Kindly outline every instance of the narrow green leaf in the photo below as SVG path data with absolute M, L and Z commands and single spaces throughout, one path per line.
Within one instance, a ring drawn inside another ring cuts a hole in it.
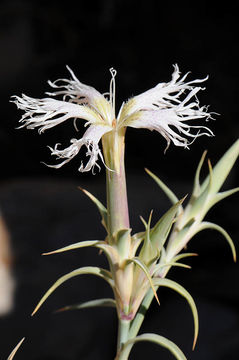
M 14 357 L 16 353 L 25 339 L 25 338 L 26 337 L 22 338 L 20 342 L 18 343 L 9 356 L 7 360 L 12 360 Z
M 146 237 L 148 244 L 150 241 L 150 229 L 152 217 L 153 211 L 151 210 L 148 222 L 146 226 Z
M 195 234 L 203 230 L 209 229 L 216 230 L 222 234 L 224 236 L 228 243 L 231 249 L 234 262 L 236 262 L 236 250 L 233 241 L 228 233 L 220 226 L 216 224 L 209 222 L 202 222 L 195 233 Z
M 145 223 L 145 227 L 146 229 L 145 233 L 144 242 L 139 255 L 139 259 L 143 261 L 147 266 L 150 266 L 159 256 L 159 252 L 156 246 L 153 246 L 150 235 L 150 229 L 152 216 L 152 212 L 151 210 L 149 218 L 148 223 Z
M 41 254 L 44 255 L 49 255 L 68 251 L 86 247 L 95 247 L 99 249 L 104 250 L 103 251 L 107 257 L 107 258 L 111 265 L 115 263 L 119 260 L 117 251 L 113 246 L 109 245 L 104 241 L 92 240 L 88 240 L 90 241 L 82 241 L 78 243 L 72 244 L 68 246 L 49 252 Z
M 185 209 L 185 214 L 187 214 L 187 219 L 186 217 L 187 222 L 202 212 L 205 212 L 205 206 L 207 203 L 212 188 L 213 178 L 213 174 L 211 165 L 210 161 L 208 161 L 209 175 L 209 180 L 205 189 L 203 191 L 201 187 L 201 190 L 200 195 L 196 198 L 192 195 L 190 199 L 189 203 Z
M 160 180 L 157 176 L 147 169 L 144 170 L 155 180 L 155 181 L 159 186 L 165 193 L 173 205 L 177 203 L 179 200 L 173 192 Z M 180 210 L 183 210 L 181 207 Z
M 87 308 L 98 307 L 111 307 L 115 308 L 116 306 L 116 302 L 114 299 L 108 298 L 101 298 L 103 299 L 98 299 L 89 301 L 79 304 L 72 305 L 66 306 L 62 308 L 57 310 L 56 312 L 61 312 L 71 310 L 78 310 Z
M 137 233 L 136 232 L 133 236 L 132 234 L 132 239 L 137 242 L 137 241 L 141 241 L 144 237 L 145 235 L 145 231 Z
M 170 267 L 174 266 L 179 267 L 190 269 L 191 269 L 191 266 L 187 265 L 183 263 L 175 262 L 169 262 L 167 263 L 157 264 L 154 268 L 152 276 L 157 276 L 158 271 L 165 267 Z
M 201 169 L 205 159 L 207 152 L 208 151 L 204 151 L 201 158 L 196 171 L 194 182 L 194 187 L 192 195 L 195 197 L 197 197 L 199 195 L 200 191 L 200 175 Z
M 140 220 L 141 220 L 146 230 L 147 226 L 147 223 L 145 219 L 141 216 L 140 215 Z
M 115 241 L 115 243 L 117 247 L 118 252 L 121 258 L 123 259 L 127 256 L 128 252 L 128 249 L 130 241 L 130 234 L 132 229 L 121 229 L 114 235 Z
M 161 305 L 160 304 L 155 287 L 154 288 L 153 280 L 149 272 L 147 266 L 137 257 L 135 257 L 126 261 L 129 263 L 131 263 L 132 262 L 138 266 L 139 266 L 146 276 L 152 289 L 154 293 L 154 295 L 159 305 Z
M 168 210 L 160 219 L 156 224 L 151 231 L 150 235 L 152 246 L 154 246 L 159 251 L 161 251 L 162 247 L 163 247 L 169 233 L 172 225 L 175 219 L 175 217 L 181 205 L 185 198 L 185 197 L 179 201 Z
M 227 177 L 229 173 L 237 159 L 239 154 L 239 140 L 237 140 L 227 151 L 213 168 L 213 182 L 211 191 L 216 194 L 220 189 Z M 202 191 L 206 188 L 209 181 L 209 176 L 208 176 L 203 183 L 201 187 Z
M 177 262 L 177 261 L 187 257 L 195 256 L 199 256 L 198 255 L 197 253 L 182 253 L 178 255 L 176 255 L 173 259 L 173 261 Z
M 86 247 L 96 246 L 101 244 L 105 244 L 105 242 L 103 241 L 94 240 L 91 240 L 87 241 L 83 241 L 76 243 L 70 245 L 56 250 L 41 254 L 44 255 L 49 255 L 64 252 L 81 248 Z
M 220 201 L 228 197 L 229 196 L 230 196 L 239 191 L 239 187 L 226 191 L 215 194 L 210 202 L 210 208 Z
M 112 287 L 113 285 L 110 272 L 104 269 L 98 267 L 94 267 L 88 266 L 90 267 L 83 267 L 75 270 L 63 276 L 56 281 L 49 289 L 44 295 L 39 302 L 33 312 L 32 317 L 38 310 L 50 295 L 62 284 L 66 281 L 76 276 L 81 275 L 88 274 L 95 275 L 106 280 Z
M 131 237 L 131 248 L 132 254 L 136 254 L 136 252 L 139 246 L 145 237 L 145 232 L 146 231 L 137 233 L 132 236 Z
M 165 348 L 171 352 L 175 357 L 178 360 L 187 360 L 185 356 L 178 346 L 176 344 L 164 337 L 156 334 L 150 333 L 145 333 L 127 341 L 124 345 L 120 353 L 120 359 L 125 360 L 127 360 L 132 347 L 135 343 L 142 341 L 147 341 L 155 343 Z
M 194 301 L 192 297 L 186 289 L 177 283 L 171 280 L 164 278 L 160 278 L 156 279 L 152 279 L 155 286 L 162 286 L 170 288 L 174 290 L 184 297 L 187 300 L 190 307 L 192 311 L 194 322 L 194 333 L 193 350 L 195 347 L 198 335 L 199 325 L 198 314 L 196 306 Z
M 107 216 L 107 210 L 103 204 L 94 196 L 89 192 L 86 190 L 79 187 L 80 191 L 81 190 L 94 202 L 98 209 L 101 215 L 102 219 L 102 223 L 106 230 L 107 230 L 107 221 L 108 223 Z

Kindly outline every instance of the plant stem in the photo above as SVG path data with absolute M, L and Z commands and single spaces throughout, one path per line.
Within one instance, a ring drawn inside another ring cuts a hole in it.
M 131 292 L 133 276 L 133 264 L 125 265 L 124 261 L 130 257 L 131 243 L 127 194 L 125 172 L 124 158 L 125 142 L 125 129 L 114 130 L 109 133 L 105 134 L 102 140 L 105 162 L 107 167 L 106 172 L 107 213 L 107 220 L 108 240 L 110 244 L 117 247 L 119 255 L 118 261 L 112 266 L 111 270 L 115 283 L 115 295 L 117 307 L 119 325 L 118 328 L 117 353 L 116 360 L 120 354 L 120 350 L 123 344 L 128 340 L 128 336 L 130 321 L 122 318 L 123 316 L 128 314 Z M 120 243 L 117 243 L 117 234 L 121 230 L 126 230 L 125 235 L 122 235 L 120 239 Z
M 128 340 L 133 338 L 137 335 L 144 320 L 145 316 L 146 313 L 154 297 L 154 293 L 151 288 L 149 290 L 141 304 L 139 310 L 131 324 Z
M 134 319 L 131 323 L 130 329 L 129 331 L 129 335 L 128 339 L 131 339 L 137 336 L 137 335 L 144 320 L 145 316 L 145 315 L 151 304 L 154 298 L 154 293 L 152 289 L 149 289 L 145 297 L 142 302 L 138 311 Z M 166 268 L 165 268 L 160 275 L 161 278 L 165 278 L 165 277 L 170 269 L 172 267 L 170 266 Z M 155 290 L 157 291 L 159 286 L 155 286 Z
M 129 228 L 129 220 L 128 205 L 126 183 L 125 173 L 124 158 L 124 151 L 125 145 L 124 140 L 125 130 L 121 129 L 120 131 L 113 131 L 108 134 L 104 135 L 103 140 L 103 144 L 104 156 L 107 167 L 111 170 L 106 169 L 106 177 L 107 199 L 108 225 L 108 229 L 111 240 L 113 235 L 119 230 Z
M 119 351 L 123 344 L 128 340 L 128 336 L 130 321 L 119 319 L 118 330 L 118 337 L 117 350 Z

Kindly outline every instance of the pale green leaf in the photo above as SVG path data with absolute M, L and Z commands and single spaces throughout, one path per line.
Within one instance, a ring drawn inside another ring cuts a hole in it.
M 196 197 L 199 195 L 200 191 L 200 175 L 201 169 L 205 159 L 207 152 L 208 151 L 204 151 L 197 168 L 195 176 L 194 183 L 193 196 Z
M 194 301 L 192 297 L 186 289 L 174 281 L 164 278 L 156 278 L 158 279 L 153 279 L 153 282 L 155 286 L 162 286 L 170 288 L 174 290 L 180 294 L 187 300 L 190 307 L 192 311 L 194 322 L 194 333 L 193 350 L 195 347 L 198 335 L 199 325 L 198 314 L 196 306 Z
M 50 252 L 44 253 L 41 255 L 49 255 L 63 252 L 77 249 L 87 247 L 95 247 L 104 251 L 104 252 L 107 257 L 107 258 L 111 265 L 115 263 L 119 260 L 117 251 L 113 246 L 109 245 L 104 241 L 92 240 L 88 240 L 90 241 L 83 241 L 76 243 L 70 245 Z
M 227 177 L 229 173 L 237 159 L 239 154 L 239 140 L 237 140 L 228 150 L 213 168 L 213 182 L 211 190 L 212 193 L 217 193 L 220 189 Z M 206 188 L 209 181 L 209 176 L 208 176 L 203 183 L 201 188 L 203 192 L 205 188 Z
M 220 226 L 216 224 L 209 222 L 202 222 L 195 233 L 195 234 L 203 230 L 210 229 L 215 230 L 219 232 L 224 236 L 228 243 L 230 247 L 232 252 L 233 259 L 236 263 L 236 250 L 233 241 L 228 233 Z
M 115 240 L 115 244 L 116 244 L 118 252 L 121 257 L 121 258 L 125 258 L 128 252 L 128 248 L 129 246 L 131 229 L 120 229 L 114 236 Z
M 63 276 L 56 281 L 49 289 L 44 295 L 39 302 L 33 312 L 32 315 L 34 315 L 46 300 L 58 287 L 66 281 L 76 276 L 88 274 L 95 275 L 106 280 L 112 287 L 113 285 L 110 272 L 104 269 L 98 267 L 94 267 L 88 266 L 90 267 L 83 267 L 75 270 Z
M 153 280 L 149 272 L 147 266 L 137 257 L 135 257 L 126 261 L 129 263 L 131 263 L 132 262 L 138 266 L 139 266 L 146 276 L 152 289 L 154 293 L 154 295 L 159 305 L 161 305 L 160 304 L 155 287 L 154 288 Z
M 45 253 L 41 254 L 44 255 L 49 255 L 64 252 L 81 248 L 95 246 L 106 243 L 103 241 L 94 240 L 91 240 L 87 241 L 83 241 L 69 245 L 59 249 Z
M 239 187 L 226 191 L 215 194 L 210 202 L 210 208 L 220 201 L 228 197 L 229 196 L 230 196 L 239 191 Z
M 21 345 L 25 339 L 26 338 L 22 338 L 21 340 L 16 346 L 11 353 L 7 359 L 8 360 L 12 360 L 17 352 Z
M 178 255 L 176 255 L 173 259 L 173 261 L 177 262 L 177 261 L 187 257 L 198 256 L 198 254 L 194 253 L 182 253 Z
M 141 216 L 140 215 L 140 220 L 141 220 L 146 230 L 147 226 L 147 223 L 145 219 Z
M 61 312 L 71 310 L 78 310 L 87 308 L 98 307 L 116 307 L 116 302 L 114 299 L 110 298 L 101 298 L 103 299 L 98 299 L 89 301 L 79 304 L 77 304 L 66 306 L 56 311 L 57 312 Z
M 164 337 L 156 334 L 150 333 L 145 333 L 127 341 L 124 345 L 120 353 L 120 359 L 125 360 L 127 360 L 130 352 L 133 345 L 137 343 L 137 342 L 146 341 L 152 342 L 165 348 L 171 352 L 175 357 L 178 360 L 187 360 L 185 356 L 178 346 L 176 344 Z
M 86 190 L 79 187 L 79 189 L 83 191 L 94 203 L 97 207 L 101 215 L 102 219 L 102 223 L 106 230 L 107 230 L 107 222 L 108 224 L 107 215 L 107 210 L 103 204 L 94 196 L 89 192 Z
M 146 229 L 145 233 L 144 242 L 139 255 L 139 259 L 143 261 L 147 266 L 151 265 L 158 257 L 159 255 L 159 251 L 155 245 L 154 247 L 151 241 L 150 230 L 152 216 L 152 212 L 151 210 L 149 218 L 148 223 L 145 223 L 145 227 Z
M 209 180 L 205 189 L 202 192 L 202 188 L 199 196 L 195 198 L 193 194 L 191 197 L 189 203 L 185 209 L 185 214 L 187 214 L 187 219 L 186 217 L 187 222 L 189 221 L 202 212 L 205 212 L 205 207 L 208 201 L 208 199 L 210 195 L 211 190 L 213 181 L 213 175 L 210 161 L 208 161 L 209 173 Z
M 160 180 L 157 176 L 147 169 L 144 170 L 155 180 L 155 181 L 158 185 L 165 193 L 173 205 L 177 203 L 179 200 L 173 192 Z M 180 210 L 183 210 L 181 206 Z
M 161 251 L 162 247 L 163 247 L 169 233 L 172 225 L 175 219 L 175 217 L 181 205 L 185 198 L 185 197 L 179 201 L 168 210 L 160 219 L 153 228 L 150 233 L 150 237 L 153 248 L 154 247 L 159 251 Z
M 145 232 L 141 232 L 137 233 L 132 236 L 131 237 L 131 248 L 132 254 L 136 254 L 136 252 L 139 246 L 142 242 L 145 236 Z
M 157 276 L 157 274 L 162 268 L 176 266 L 176 267 L 180 267 L 188 269 L 191 269 L 191 266 L 188 265 L 183 263 L 175 262 L 169 262 L 167 263 L 157 264 L 154 268 L 152 276 Z

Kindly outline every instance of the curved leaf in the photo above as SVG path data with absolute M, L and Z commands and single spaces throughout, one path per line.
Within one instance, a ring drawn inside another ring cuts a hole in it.
M 145 333 L 127 341 L 124 345 L 120 353 L 120 355 L 119 359 L 122 360 L 127 360 L 130 352 L 134 344 L 141 341 L 147 341 L 155 343 L 167 349 L 174 355 L 177 360 L 187 360 L 185 356 L 178 346 L 176 344 L 164 337 L 156 334 L 150 333 Z
M 165 193 L 166 194 L 173 205 L 177 203 L 179 200 L 176 196 L 161 180 L 154 174 L 146 168 L 145 170 L 155 181 L 159 186 Z M 182 211 L 182 208 L 181 209 Z
M 150 235 L 150 228 L 152 216 L 152 212 L 151 210 L 149 218 L 148 223 L 144 222 L 142 218 L 141 219 L 143 222 L 146 230 L 145 233 L 143 245 L 140 251 L 139 258 L 141 260 L 148 266 L 152 264 L 159 256 L 159 252 L 157 248 L 157 246 L 153 246 Z
M 132 229 L 124 228 L 126 229 L 120 229 L 114 236 L 115 245 L 117 246 L 117 251 L 119 255 L 122 260 L 126 258 L 128 254 L 129 247 L 130 241 L 130 234 Z
M 174 221 L 176 215 L 181 205 L 185 198 L 184 196 L 184 198 L 180 200 L 167 211 L 160 219 L 153 228 L 150 233 L 150 238 L 153 245 L 154 246 L 156 246 L 157 250 L 160 252 L 165 242 L 170 231 L 172 225 Z
M 159 305 L 160 305 L 160 303 L 157 295 L 156 290 L 153 283 L 153 280 L 149 272 L 147 266 L 137 257 L 135 257 L 126 261 L 129 263 L 132 262 L 138 266 L 139 266 L 146 276 L 148 280 L 153 291 L 155 297 Z
M 191 196 L 189 203 L 185 209 L 184 215 L 185 213 L 184 225 L 185 225 L 191 220 L 199 214 L 203 212 L 205 213 L 205 207 L 208 201 L 208 200 L 212 186 L 213 180 L 213 174 L 211 165 L 210 161 L 208 161 L 209 175 L 209 179 L 206 187 L 202 192 L 202 187 L 200 193 L 199 197 L 194 197 L 194 195 Z M 207 208 L 206 213 L 208 210 Z
M 217 163 L 213 168 L 213 181 L 211 189 L 212 194 L 213 193 L 217 193 L 220 189 L 227 177 L 234 164 L 236 161 L 239 154 L 239 140 L 236 140 L 234 143 L 227 151 Z M 208 175 L 201 187 L 202 191 L 206 188 L 209 181 L 209 177 Z
M 86 190 L 79 187 L 80 190 L 84 192 L 84 194 L 85 194 L 94 202 L 98 209 L 101 215 L 102 219 L 102 223 L 106 230 L 107 230 L 107 221 L 108 223 L 107 216 L 107 210 L 103 204 L 94 196 L 89 192 Z
M 69 245 L 59 249 L 45 253 L 41 254 L 44 255 L 49 255 L 64 252 L 77 249 L 79 248 L 95 246 L 102 244 L 106 244 L 105 243 L 104 241 L 92 240 L 83 241 Z
M 209 222 L 202 222 L 195 233 L 195 234 L 203 230 L 208 229 L 216 230 L 222 234 L 224 236 L 228 243 L 231 249 L 234 262 L 236 262 L 236 250 L 233 241 L 228 233 L 220 226 L 216 224 Z
M 113 283 L 112 281 L 110 272 L 104 269 L 98 267 L 94 267 L 88 266 L 90 267 L 83 267 L 75 270 L 63 276 L 56 281 L 49 289 L 44 295 L 39 302 L 33 312 L 32 317 L 38 310 L 50 295 L 62 284 L 66 281 L 76 276 L 80 275 L 89 274 L 98 276 L 104 279 L 105 280 L 113 287 Z
M 174 266 L 179 267 L 190 269 L 191 269 L 191 266 L 188 265 L 183 263 L 175 262 L 170 262 L 166 263 L 160 263 L 158 264 L 154 267 L 153 274 L 151 275 L 155 276 L 159 275 L 158 272 L 160 270 L 165 267 L 170 267 Z
M 194 186 L 192 196 L 197 197 L 199 195 L 200 191 L 200 175 L 201 169 L 205 159 L 207 152 L 208 151 L 204 151 L 201 158 L 196 171 L 194 181 Z
M 177 283 L 171 280 L 164 278 L 153 279 L 155 280 L 153 282 L 155 286 L 164 286 L 170 288 L 174 290 L 183 296 L 188 302 L 192 311 L 193 316 L 194 320 L 194 333 L 193 350 L 195 347 L 198 335 L 199 325 L 198 314 L 196 306 L 194 301 L 192 297 L 187 290 Z
M 61 312 L 71 310 L 77 310 L 94 307 L 116 307 L 116 302 L 114 299 L 110 298 L 101 298 L 103 299 L 98 299 L 89 301 L 79 304 L 72 305 L 66 306 L 62 308 L 57 310 L 56 312 Z
M 14 357 L 16 353 L 25 339 L 25 337 L 21 339 L 21 340 L 16 346 L 11 353 L 7 359 L 8 360 L 12 360 Z
M 176 255 L 173 259 L 173 261 L 177 262 L 177 261 L 187 257 L 195 256 L 199 256 L 198 255 L 197 253 L 182 253 L 178 255 Z
M 113 246 L 109 245 L 104 241 L 92 240 L 88 240 L 90 241 L 83 241 L 76 243 L 70 245 L 50 252 L 44 253 L 41 255 L 49 255 L 63 252 L 77 249 L 87 247 L 95 247 L 100 249 L 103 250 L 110 264 L 113 264 L 119 261 L 117 251 Z
M 239 191 L 239 187 L 226 191 L 215 194 L 210 202 L 210 208 L 220 201 L 235 193 Z

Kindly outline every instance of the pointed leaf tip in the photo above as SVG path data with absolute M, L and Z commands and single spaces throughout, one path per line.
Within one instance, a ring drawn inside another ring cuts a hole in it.
M 62 284 L 68 280 L 76 276 L 89 274 L 91 275 L 95 275 L 105 280 L 112 286 L 112 281 L 110 272 L 104 269 L 97 267 L 88 266 L 86 267 L 82 267 L 78 269 L 74 270 L 59 278 L 48 290 L 40 300 L 31 315 L 32 316 L 36 314 L 36 313 L 50 295 Z
M 12 360 L 17 352 L 21 345 L 25 339 L 25 338 L 24 336 L 21 340 L 16 346 L 11 353 L 7 359 L 8 360 Z
M 176 195 L 169 189 L 167 185 L 162 182 L 156 175 L 149 170 L 147 169 L 145 169 L 145 170 L 149 176 L 151 176 L 153 179 L 157 184 L 164 192 L 167 196 L 173 205 L 179 201 Z
M 225 153 L 213 168 L 213 181 L 211 189 L 211 192 L 216 193 L 218 192 L 224 183 L 228 175 L 235 163 L 238 157 L 239 153 L 239 138 Z M 207 186 L 209 181 L 210 181 L 210 174 L 209 174 L 204 181 L 201 187 L 201 192 L 203 192 Z
M 53 251 L 42 253 L 42 255 L 50 255 L 59 253 L 73 250 L 86 247 L 97 247 L 97 245 L 105 244 L 104 243 L 104 241 L 94 240 L 87 240 L 83 241 L 66 246 Z
M 234 263 L 235 261 L 236 263 L 236 249 L 232 239 L 231 238 L 227 231 L 225 230 L 220 226 L 216 224 L 210 222 L 206 222 L 206 221 L 201 223 L 196 232 L 197 233 L 203 230 L 209 229 L 218 231 L 219 232 L 222 234 L 228 243 L 230 247 L 232 254 Z
M 82 192 L 92 200 L 98 209 L 102 218 L 102 223 L 106 230 L 107 232 L 107 221 L 108 223 L 107 214 L 107 210 L 106 208 L 96 197 L 86 190 L 80 187 L 78 187 Z
M 95 307 L 110 307 L 114 308 L 116 307 L 116 303 L 114 299 L 110 298 L 104 298 L 100 299 L 97 299 L 88 301 L 83 303 L 66 306 L 55 311 L 55 313 L 59 313 L 65 311 L 74 310 L 78 310 Z
M 166 278 L 156 278 L 158 279 L 154 279 L 154 285 L 157 286 L 162 286 L 170 288 L 175 291 L 177 292 L 184 297 L 187 301 L 191 309 L 193 317 L 194 323 L 194 331 L 193 350 L 195 347 L 198 336 L 199 328 L 199 322 L 197 308 L 195 303 L 192 297 L 187 290 L 176 282 Z
M 149 282 L 151 288 L 157 301 L 158 305 L 160 305 L 160 304 L 155 287 L 153 283 L 153 280 L 149 272 L 147 267 L 138 257 L 134 257 L 134 258 L 128 260 L 129 263 L 132 262 L 136 265 L 139 266 L 146 276 Z

